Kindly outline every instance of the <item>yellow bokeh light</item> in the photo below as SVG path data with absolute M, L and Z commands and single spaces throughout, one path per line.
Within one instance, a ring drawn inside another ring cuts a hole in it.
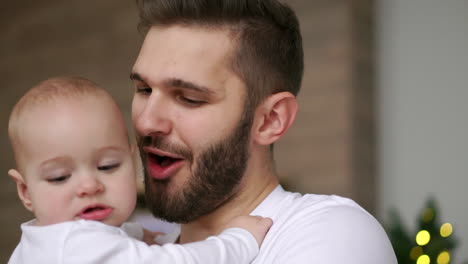
M 422 230 L 418 232 L 416 236 L 416 241 L 419 246 L 423 246 L 429 243 L 430 239 L 430 234 L 429 232 L 425 230 Z
M 412 248 L 410 252 L 410 258 L 413 260 L 417 260 L 417 258 L 423 254 L 423 250 L 420 246 L 416 246 Z
M 442 237 L 447 237 L 451 235 L 453 231 L 453 228 L 451 224 L 449 223 L 445 223 L 441 226 L 440 231 L 440 233 Z
M 430 264 L 430 259 L 428 255 L 421 255 L 417 260 L 417 262 L 415 263 L 420 264 Z
M 437 263 L 440 264 L 449 264 L 450 260 L 450 253 L 447 251 L 443 251 L 438 255 L 437 259 Z
M 434 217 L 434 210 L 431 208 L 426 208 L 422 214 L 422 220 L 425 222 L 430 222 Z

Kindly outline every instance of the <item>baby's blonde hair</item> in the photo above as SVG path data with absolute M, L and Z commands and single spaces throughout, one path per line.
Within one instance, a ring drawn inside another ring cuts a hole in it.
M 14 107 L 10 115 L 8 127 L 8 133 L 15 157 L 18 163 L 18 141 L 19 143 L 18 133 L 20 128 L 20 121 L 22 117 L 33 111 L 36 107 L 40 107 L 46 104 L 66 100 L 84 99 L 91 97 L 97 97 L 103 100 L 103 103 L 112 103 L 120 113 L 120 110 L 110 94 L 104 89 L 100 87 L 95 83 L 85 78 L 72 76 L 66 76 L 62 77 L 54 77 L 41 82 L 33 87 L 21 97 Z

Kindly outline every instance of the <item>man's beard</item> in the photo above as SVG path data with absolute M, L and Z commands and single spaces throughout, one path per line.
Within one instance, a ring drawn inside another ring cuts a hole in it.
M 140 152 L 143 158 L 145 181 L 145 194 L 147 205 L 155 217 L 171 222 L 182 223 L 187 223 L 213 211 L 230 199 L 239 185 L 246 169 L 249 156 L 248 146 L 253 114 L 245 111 L 241 120 L 236 128 L 228 137 L 212 144 L 201 153 L 200 157 L 195 160 L 190 150 L 172 145 L 160 137 L 142 137 L 139 141 Z M 182 185 L 176 189 L 170 190 L 171 178 L 167 180 L 157 180 L 148 175 L 146 166 L 145 153 L 141 151 L 143 147 L 148 145 L 177 154 L 185 158 L 191 165 L 195 165 L 195 170 Z

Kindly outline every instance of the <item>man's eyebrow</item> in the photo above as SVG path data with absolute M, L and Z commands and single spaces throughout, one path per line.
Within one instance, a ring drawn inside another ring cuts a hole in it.
M 163 82 L 164 85 L 169 87 L 186 89 L 209 94 L 213 94 L 214 92 L 213 90 L 207 87 L 193 83 L 194 82 L 185 81 L 181 79 L 177 78 L 169 78 Z
M 211 89 L 205 86 L 193 83 L 194 82 L 185 81 L 179 78 L 169 78 L 165 80 L 164 80 L 162 84 L 167 87 L 176 88 L 186 89 L 209 94 L 214 94 L 215 92 Z M 131 80 L 146 83 L 145 79 L 140 75 L 137 73 L 133 72 L 129 75 Z
M 145 80 L 137 73 L 134 72 L 130 73 L 130 79 L 134 81 L 138 81 L 145 82 Z

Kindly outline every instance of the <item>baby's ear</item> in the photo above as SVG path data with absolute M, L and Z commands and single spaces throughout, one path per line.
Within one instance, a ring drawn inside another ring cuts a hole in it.
M 29 193 L 28 192 L 28 188 L 26 183 L 23 177 L 20 173 L 20 172 L 15 169 L 11 169 L 8 171 L 8 175 L 16 182 L 18 195 L 24 205 L 29 211 L 33 212 L 33 208 Z

